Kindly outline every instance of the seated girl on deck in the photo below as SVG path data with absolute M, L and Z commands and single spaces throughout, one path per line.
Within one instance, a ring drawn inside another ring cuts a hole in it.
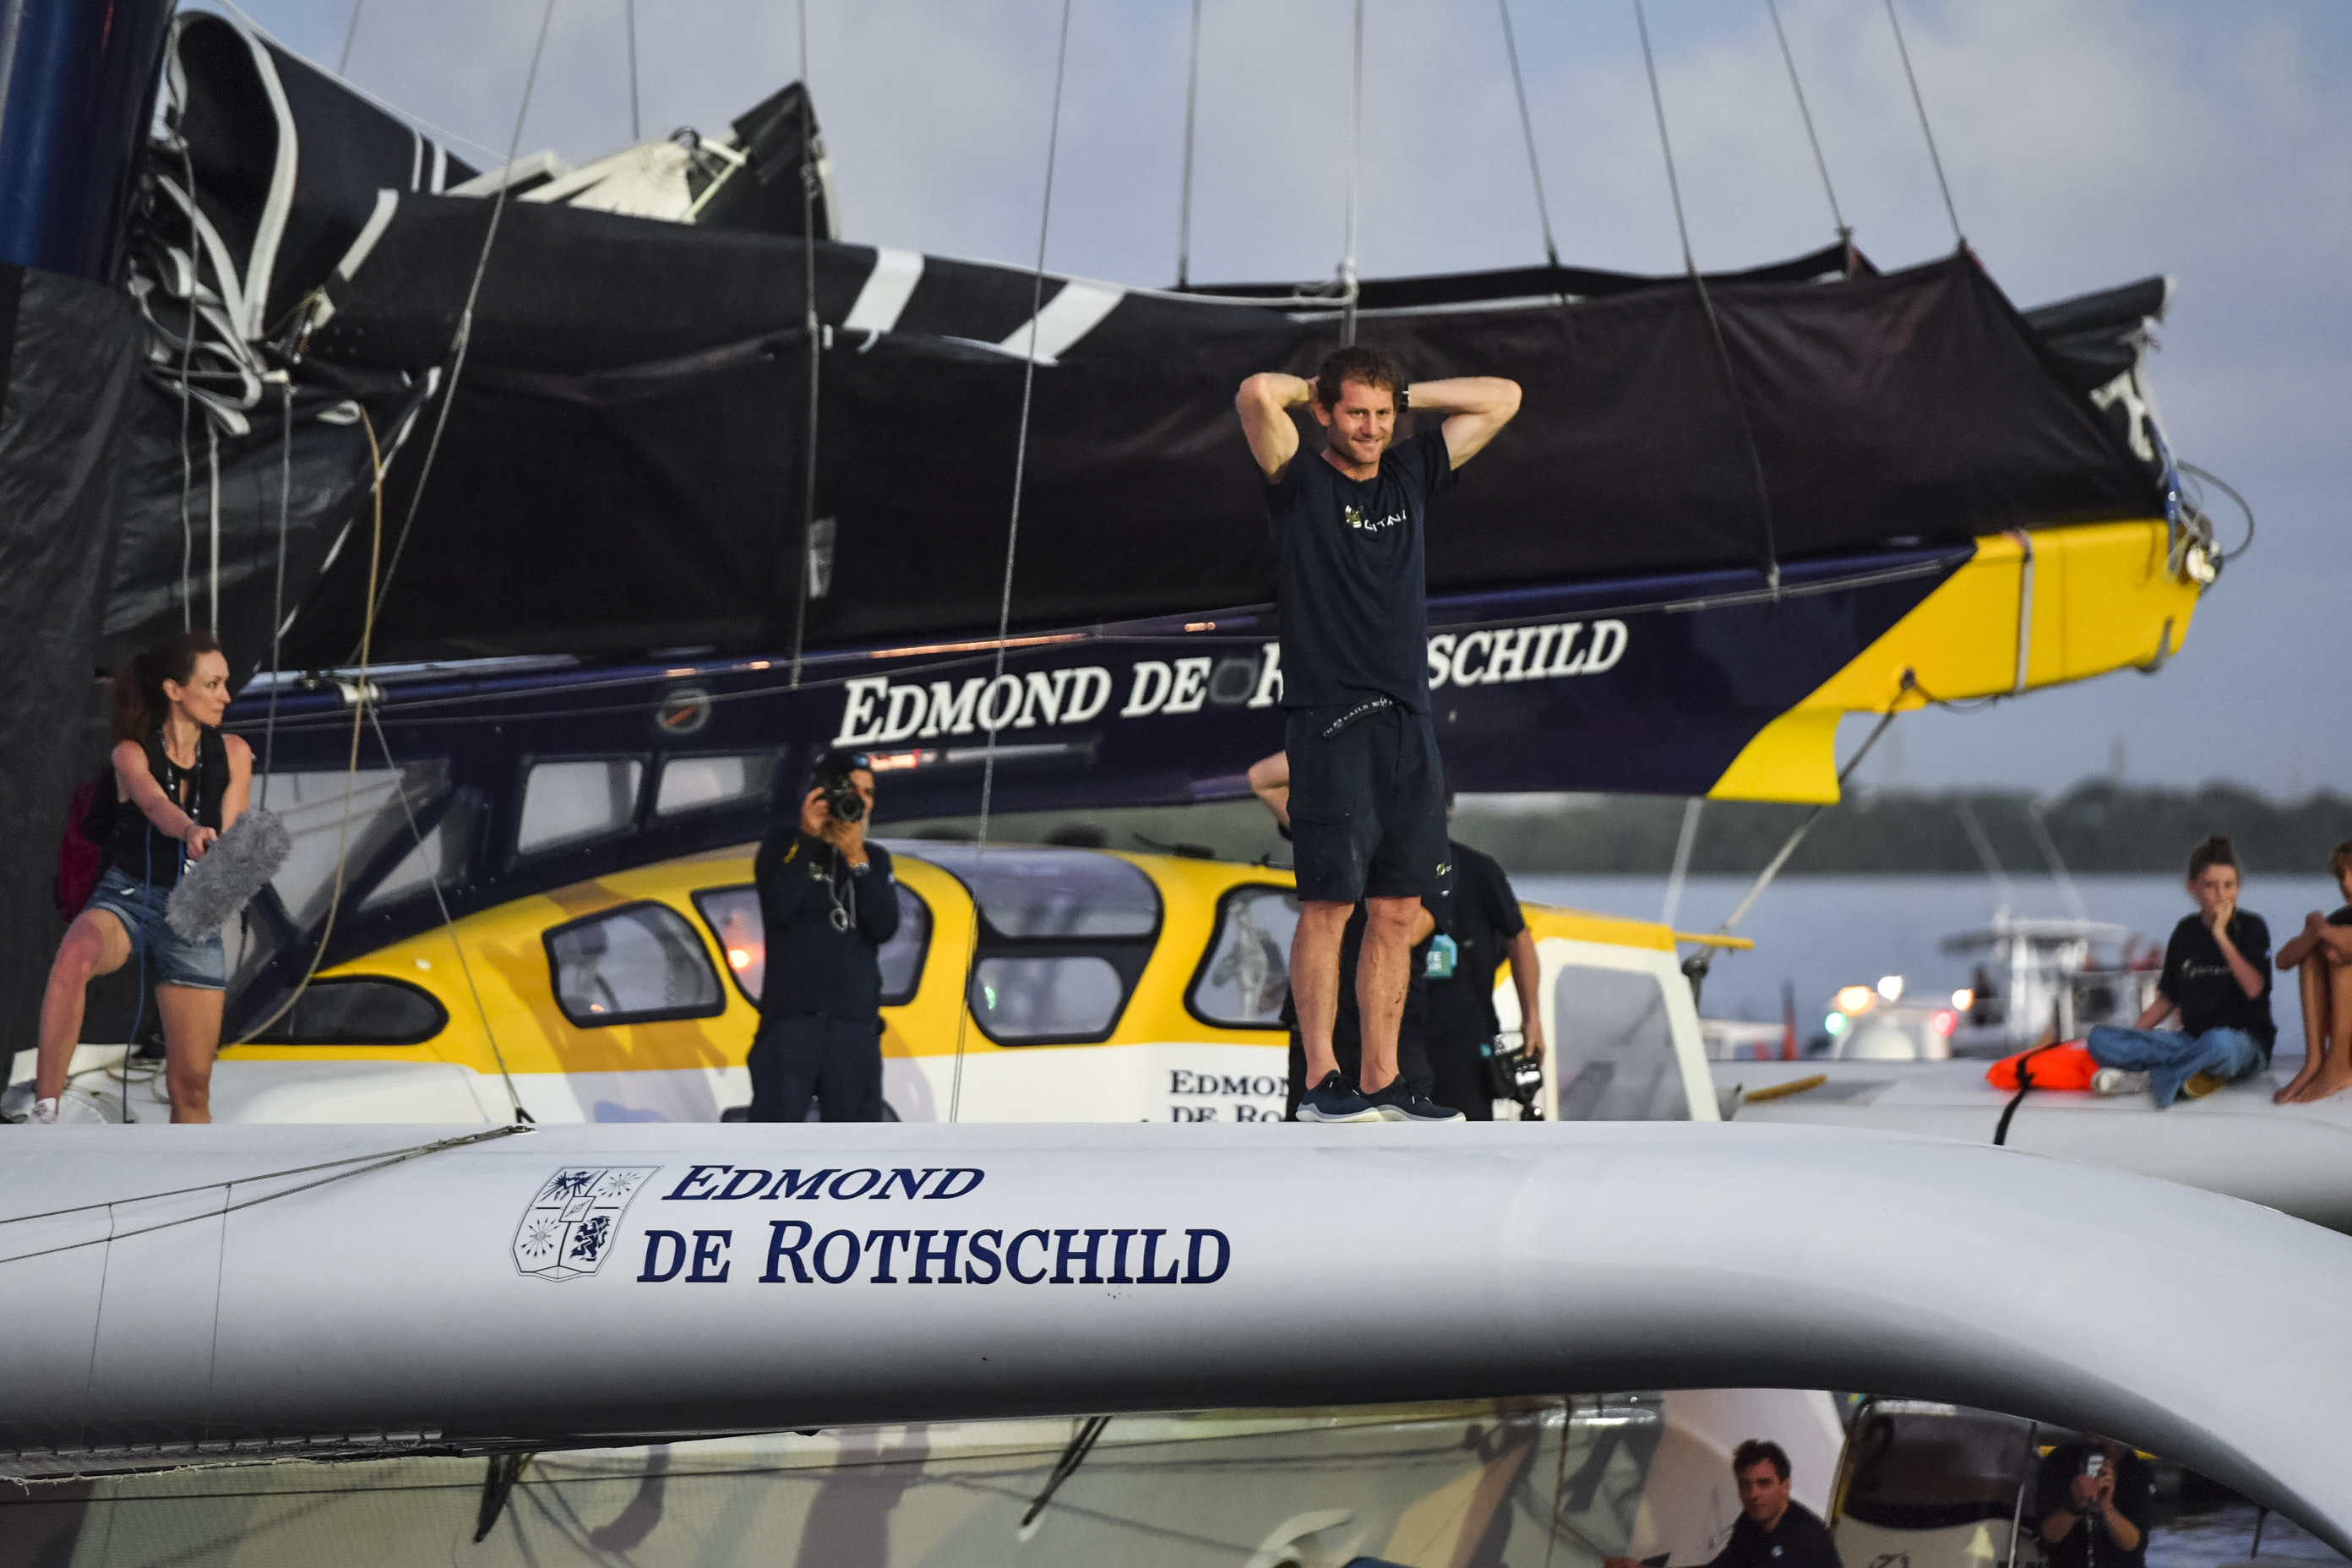
M 2275 1033 L 2270 1007 L 2269 933 L 2262 917 L 2236 907 L 2241 879 L 2229 838 L 2214 835 L 2189 857 L 2187 886 L 2200 911 L 2180 921 L 2170 937 L 2156 999 L 2130 1028 L 2102 1025 L 2091 1029 L 2086 1045 L 2095 1061 L 2119 1073 L 2144 1072 L 2158 1109 L 2167 1108 L 2184 1091 L 2195 1099 L 2267 1067 Z M 2157 1028 L 2177 1012 L 2181 1016 L 2179 1032 Z
M 2273 1096 L 2279 1103 L 2320 1100 L 2352 1088 L 2352 839 L 2337 846 L 2328 860 L 2329 873 L 2337 879 L 2347 905 L 2325 918 L 2315 910 L 2307 915 L 2303 932 L 2280 948 L 2276 962 L 2278 971 L 2298 971 L 2306 1046 L 2305 1062 L 2297 1076 Z

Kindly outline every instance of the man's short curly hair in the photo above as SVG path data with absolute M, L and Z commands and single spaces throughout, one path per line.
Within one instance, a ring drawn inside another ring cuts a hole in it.
M 1324 359 L 1316 376 L 1316 403 L 1328 409 L 1338 405 L 1344 382 L 1351 381 L 1394 393 L 1408 384 L 1402 366 L 1394 357 L 1381 351 L 1358 345 L 1337 350 Z
M 1759 1463 L 1770 1463 L 1778 1479 L 1786 1481 L 1790 1475 L 1790 1464 L 1785 1452 L 1776 1442 L 1750 1439 L 1740 1444 L 1734 1451 L 1732 1468 L 1737 1477 Z

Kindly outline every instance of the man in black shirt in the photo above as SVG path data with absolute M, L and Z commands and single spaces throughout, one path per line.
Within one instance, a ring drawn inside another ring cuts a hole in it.
M 1471 847 L 1448 839 L 1455 885 L 1447 931 L 1434 942 L 1427 966 L 1427 1052 L 1434 1083 L 1430 1098 L 1475 1120 L 1493 1120 L 1495 1097 L 1479 1048 L 1501 1031 L 1494 998 L 1496 972 L 1506 962 L 1509 963 L 1527 1047 L 1539 1061 L 1546 1052 L 1540 1009 L 1540 973 L 1534 942 L 1503 868 L 1494 859 Z M 1453 816 L 1454 801 L 1450 789 L 1444 798 L 1447 818 Z
M 1310 1083 L 1298 1114 L 1309 1121 L 1362 1121 L 1411 1092 L 1398 1077 L 1397 1037 L 1416 900 L 1443 885 L 1447 870 L 1434 735 L 1429 720 L 1423 525 L 1427 504 L 1518 410 L 1519 387 L 1501 378 L 1457 378 L 1407 385 L 1393 360 L 1374 351 L 1349 347 L 1326 358 L 1314 382 L 1279 372 L 1253 375 L 1242 384 L 1235 405 L 1260 474 L 1276 554 L 1282 621 L 1280 653 L 1301 915 L 1290 968 Z M 1364 1049 L 1358 1084 L 1343 1081 L 1332 1047 L 1342 931 L 1358 900 L 1367 902 L 1367 930 L 1357 980 Z M 1445 416 L 1443 426 L 1392 447 L 1396 413 L 1407 407 Z M 1327 434 L 1322 450 L 1304 454 L 1292 409 L 1305 404 Z
M 2102 1025 L 2091 1029 L 2085 1044 L 2102 1070 L 2094 1077 L 2095 1091 L 2113 1094 L 2137 1083 L 2122 1075 L 2143 1074 L 2159 1109 L 2168 1107 L 2184 1091 L 2195 1099 L 2268 1066 L 2275 1033 L 2270 1005 L 2269 934 L 2262 917 L 2236 908 L 2241 881 L 2228 837 L 2215 835 L 2191 854 L 2188 887 L 2200 913 L 2182 919 L 2171 935 L 2156 999 L 2130 1028 Z M 2158 1028 L 2177 1011 L 2182 1023 L 2177 1033 Z
M 826 1121 L 882 1121 L 878 948 L 895 934 L 900 919 L 890 855 L 863 837 L 874 797 L 874 778 L 866 754 L 835 751 L 820 759 L 803 793 L 798 826 L 771 833 L 755 856 L 755 869 L 766 954 L 760 1026 L 747 1061 L 753 1086 L 751 1121 L 803 1121 L 813 1097 Z
M 2132 1450 L 2107 1439 L 2060 1445 L 2042 1461 L 2037 1473 L 2035 1501 L 2039 1534 L 2046 1545 L 2046 1568 L 2143 1568 L 2148 1534 L 2155 1514 L 2153 1469 Z
M 1818 1516 L 1790 1498 L 1790 1462 L 1777 1443 L 1751 1439 L 1738 1446 L 1731 1461 L 1743 1510 L 1725 1545 L 1706 1568 L 1843 1568 L 1830 1531 Z M 1604 1568 L 1642 1568 L 1638 1560 L 1629 1557 L 1604 1557 Z

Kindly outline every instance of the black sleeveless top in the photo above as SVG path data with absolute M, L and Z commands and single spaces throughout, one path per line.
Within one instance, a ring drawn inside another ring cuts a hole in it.
M 171 762 L 164 750 L 159 727 L 143 744 L 148 767 L 168 797 L 202 825 L 220 830 L 222 805 L 231 773 L 225 742 L 217 729 L 201 729 L 195 766 L 184 769 Z M 134 801 L 125 798 L 117 809 L 108 863 L 135 882 L 165 889 L 177 884 L 185 845 L 158 830 Z

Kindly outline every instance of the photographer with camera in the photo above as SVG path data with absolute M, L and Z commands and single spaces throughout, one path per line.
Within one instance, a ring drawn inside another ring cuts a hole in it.
M 1493 1120 L 1496 1100 L 1520 1099 L 1524 1111 L 1531 1111 L 1535 1086 L 1516 1082 L 1520 1063 L 1540 1066 L 1546 1051 L 1540 1009 L 1540 973 L 1533 940 L 1506 874 L 1495 858 L 1449 837 L 1448 846 L 1454 880 L 1448 929 L 1433 941 L 1427 963 L 1426 1051 L 1434 1083 L 1430 1098 L 1474 1121 Z M 1504 1040 L 1494 1000 L 1496 970 L 1508 962 L 1522 1021 L 1516 1041 Z M 1454 794 L 1449 786 L 1444 796 L 1449 824 L 1454 810 Z
M 900 917 L 890 855 L 864 838 L 876 792 L 870 760 L 863 752 L 834 751 L 818 759 L 803 792 L 797 826 L 771 833 L 759 848 L 754 866 L 766 952 L 760 1026 L 747 1059 L 753 1089 L 751 1121 L 803 1121 L 813 1096 L 825 1121 L 883 1121 L 877 949 L 897 932 Z
M 2148 1532 L 2155 1512 L 2155 1481 L 2152 1468 L 2133 1449 L 2107 1438 L 2095 1437 L 2056 1447 L 2039 1466 L 2035 1499 L 2039 1533 L 2046 1547 L 2046 1568 L 2143 1568 Z

